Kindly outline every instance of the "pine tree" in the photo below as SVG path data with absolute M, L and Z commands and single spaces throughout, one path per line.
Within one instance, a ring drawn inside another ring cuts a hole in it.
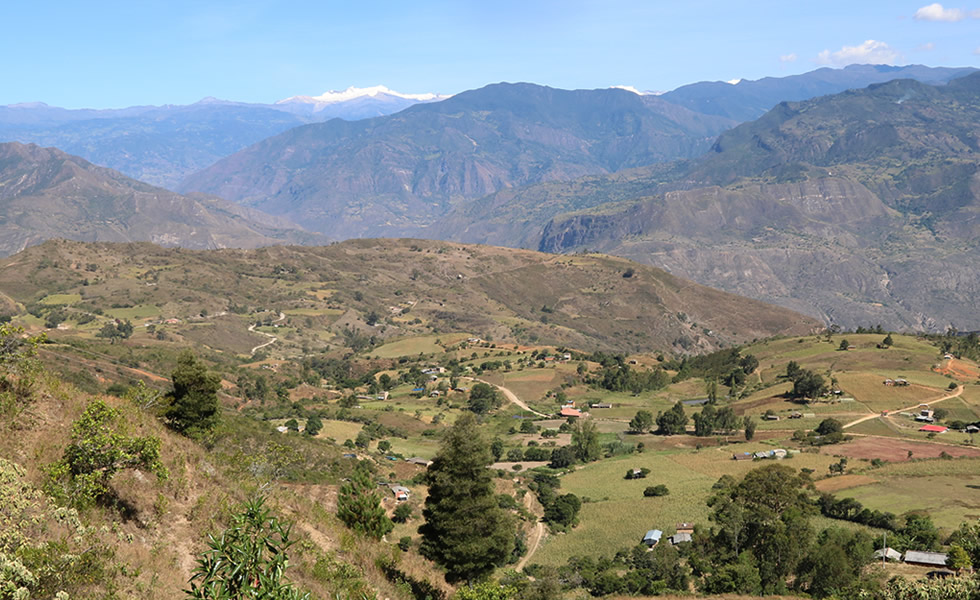
M 504 564 L 513 550 L 516 528 L 512 518 L 498 506 L 491 474 L 487 467 L 493 462 L 490 448 L 479 429 L 474 414 L 463 414 L 444 438 L 441 449 L 426 472 L 428 494 L 423 512 L 425 522 L 419 529 L 422 539 L 420 553 L 446 569 L 446 578 L 448 582 L 471 581 L 487 576 L 496 567 Z
M 178 432 L 185 433 L 210 430 L 217 424 L 219 416 L 219 407 L 217 393 L 220 388 L 220 377 L 216 374 L 208 372 L 207 367 L 202 363 L 189 351 L 184 351 L 178 358 L 176 367 L 172 374 L 173 390 L 171 394 L 171 403 L 165 414 L 165 418 L 169 426 Z
M 338 500 L 338 516 L 348 527 L 361 534 L 378 539 L 382 537 L 393 529 L 393 523 L 380 503 L 380 498 L 377 493 L 376 488 L 372 483 L 368 469 L 360 462 L 351 477 L 340 489 Z

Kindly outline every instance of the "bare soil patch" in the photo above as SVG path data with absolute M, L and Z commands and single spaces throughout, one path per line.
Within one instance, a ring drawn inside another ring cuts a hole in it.
M 956 446 L 938 443 L 916 442 L 907 440 L 881 437 L 861 437 L 847 443 L 822 447 L 822 452 L 831 455 L 843 455 L 855 459 L 870 459 L 879 458 L 889 462 L 904 462 L 910 460 L 909 452 L 912 451 L 911 459 L 932 458 L 938 458 L 943 451 L 954 457 L 975 457 L 980 456 L 980 449 Z
M 980 378 L 980 370 L 973 366 L 961 360 L 954 359 L 950 359 L 944 364 L 939 366 L 934 370 L 939 373 L 944 375 L 948 375 L 960 380 L 974 381 Z

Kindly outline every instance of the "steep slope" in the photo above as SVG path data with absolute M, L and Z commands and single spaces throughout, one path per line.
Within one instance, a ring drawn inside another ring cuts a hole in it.
M 884 65 L 851 65 L 841 69 L 823 68 L 802 74 L 784 77 L 768 77 L 757 80 L 741 80 L 734 84 L 723 82 L 701 82 L 683 86 L 662 95 L 663 99 L 700 113 L 727 117 L 740 121 L 757 119 L 780 102 L 787 101 L 799 101 L 898 79 L 912 79 L 931 84 L 941 84 L 976 71 L 972 68 L 936 68 L 919 65 L 896 66 Z
M 79 295 L 84 305 L 112 311 L 110 304 L 138 305 L 159 316 L 222 315 L 200 342 L 215 349 L 243 351 L 265 340 L 249 341 L 238 348 L 220 345 L 235 333 L 218 333 L 236 324 L 242 337 L 251 321 L 236 316 L 249 306 L 288 313 L 296 330 L 276 348 L 291 347 L 299 357 L 334 345 L 333 335 L 342 348 L 349 330 L 381 338 L 463 332 L 502 342 L 541 343 L 588 349 L 697 352 L 778 334 L 807 333 L 819 323 L 792 311 L 700 286 L 651 267 L 641 266 L 621 258 L 597 255 L 558 256 L 530 251 L 413 240 L 352 240 L 324 247 L 271 247 L 252 250 L 193 251 L 162 248 L 148 244 L 86 244 L 53 240 L 0 263 L 0 290 L 26 306 L 52 294 Z M 182 335 L 193 336 L 193 322 L 181 331 Z
M 682 180 L 717 186 L 676 192 L 648 187 L 646 199 L 602 207 L 555 219 L 544 231 L 539 248 L 551 252 L 590 247 L 658 265 L 700 282 L 788 306 L 848 326 L 881 322 L 892 328 L 943 329 L 951 324 L 966 330 L 980 327 L 975 307 L 980 288 L 978 265 L 980 229 L 980 75 L 970 75 L 938 88 L 905 79 L 802 103 L 783 103 L 755 122 L 744 124 L 722 135 L 710 153 L 687 169 Z
M 0 254 L 7 255 L 52 237 L 89 241 L 119 241 L 146 240 L 161 244 L 201 248 L 236 246 L 252 247 L 289 241 L 296 242 L 323 239 L 303 231 L 286 221 L 233 205 L 215 198 L 183 196 L 130 179 L 114 171 L 93 165 L 82 159 L 54 149 L 16 143 L 0 144 Z
M 733 124 L 729 119 L 701 116 L 651 96 L 641 96 L 621 89 L 565 91 L 528 84 L 498 84 L 460 94 L 441 102 L 413 106 L 392 116 L 350 123 L 336 120 L 297 128 L 248 148 L 185 180 L 180 190 L 210 193 L 308 224 L 336 237 L 353 237 L 410 231 L 439 217 L 457 203 L 509 187 L 545 181 L 563 180 L 697 155 L 705 150 L 715 135 Z

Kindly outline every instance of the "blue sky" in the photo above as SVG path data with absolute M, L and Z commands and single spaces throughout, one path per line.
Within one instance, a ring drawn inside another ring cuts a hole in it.
M 251 102 L 270 102 L 294 95 L 315 95 L 331 89 L 382 84 L 399 91 L 453 93 L 501 81 L 526 81 L 564 88 L 594 88 L 628 84 L 642 90 L 668 90 L 694 81 L 780 76 L 851 63 L 927 64 L 933 66 L 980 66 L 980 0 L 967 4 L 894 1 L 769 1 L 549 0 L 329 1 L 307 2 L 142 0 L 81 2 L 10 2 L 4 8 L 4 32 L 0 39 L 0 104 L 35 101 L 68 107 L 118 107 L 141 104 L 186 104 L 208 96 Z

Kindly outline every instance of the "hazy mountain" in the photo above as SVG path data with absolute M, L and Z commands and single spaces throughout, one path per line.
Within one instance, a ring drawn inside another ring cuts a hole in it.
M 428 104 L 418 104 L 392 116 L 353 122 L 336 120 L 296 128 L 257 144 L 187 178 L 179 189 L 212 194 L 302 222 L 336 237 L 376 236 L 412 231 L 446 213 L 454 205 L 505 188 L 545 181 L 561 180 L 698 155 L 705 151 L 718 133 L 733 125 L 729 119 L 702 116 L 652 96 L 643 96 L 620 89 L 565 91 L 529 84 L 496 84 Z
M 124 241 L 143 240 L 165 245 L 193 248 L 250 247 L 285 242 L 322 242 L 323 238 L 303 231 L 291 223 L 213 198 L 184 196 L 134 180 L 55 149 L 17 143 L 0 143 L 0 255 L 7 255 L 50 238 L 63 238 L 85 241 Z
M 912 79 L 931 84 L 943 84 L 953 79 L 977 71 L 973 68 L 958 68 L 928 67 L 920 65 L 895 66 L 885 65 L 851 65 L 842 69 L 822 68 L 804 74 L 782 77 L 768 77 L 757 80 L 740 80 L 736 83 L 722 82 L 702 82 L 686 85 L 664 94 L 662 98 L 700 113 L 728 117 L 738 121 L 746 121 L 758 118 L 782 101 L 800 101 L 897 79 Z
M 544 230 L 538 247 L 551 251 L 595 248 L 654 264 L 701 283 L 782 304 L 845 326 L 881 322 L 890 327 L 942 329 L 951 324 L 963 329 L 980 329 L 976 303 L 980 292 L 980 73 L 936 87 L 904 79 L 801 103 L 782 103 L 762 118 L 722 134 L 710 153 L 687 167 L 679 180 L 713 185 L 693 190 L 651 185 L 635 193 L 637 200 L 602 206 L 555 218 Z M 574 206 L 575 190 L 561 201 Z M 606 188 L 624 185 L 604 180 Z
M 394 113 L 418 102 L 438 100 L 443 97 L 435 94 L 408 95 L 377 86 L 372 88 L 350 88 L 342 92 L 329 92 L 318 97 L 298 96 L 272 104 L 252 104 L 207 98 L 191 105 L 139 106 L 120 109 L 67 109 L 49 106 L 39 102 L 0 106 L 0 141 L 16 141 L 56 147 L 97 164 L 115 169 L 131 177 L 159 186 L 174 188 L 184 177 L 256 142 L 302 124 L 336 118 L 354 120 Z

